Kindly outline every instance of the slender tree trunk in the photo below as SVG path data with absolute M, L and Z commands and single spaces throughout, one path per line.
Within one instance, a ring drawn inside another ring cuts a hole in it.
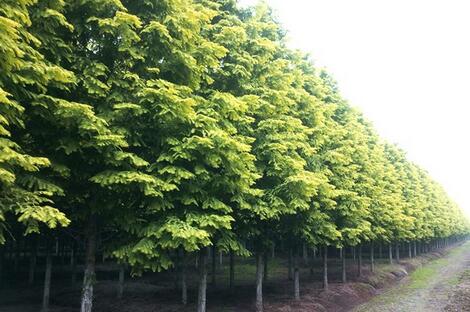
M 264 267 L 263 262 L 263 256 L 261 252 L 256 253 L 256 305 L 256 312 L 262 312 L 263 310 L 263 291 L 262 293 L 263 285 L 263 271 Z
M 383 257 L 382 247 L 382 243 L 380 243 L 379 246 L 379 259 L 382 259 Z
M 203 249 L 199 251 L 199 280 L 198 297 L 198 301 L 197 312 L 206 312 L 206 300 L 207 278 L 207 269 L 206 265 L 207 253 L 207 249 Z
M 374 250 L 374 243 L 375 242 L 371 241 L 370 246 L 370 269 L 373 274 L 375 271 L 375 267 Z
M 33 285 L 34 283 L 35 276 L 35 272 L 37 260 L 37 241 L 35 237 L 33 240 L 33 244 L 31 247 L 30 263 L 29 270 L 29 279 L 28 281 L 29 285 Z
M 288 280 L 292 280 L 293 278 L 293 272 L 292 268 L 293 264 L 293 259 L 292 248 L 289 248 L 288 263 Z
M 271 258 L 274 259 L 275 257 L 275 243 L 273 243 L 271 249 Z
M 179 280 L 180 276 L 179 272 L 180 268 L 180 257 L 179 250 L 176 250 L 175 255 L 175 264 L 172 270 L 174 274 L 173 279 L 175 293 L 179 291 Z
M 389 263 L 392 264 L 393 264 L 393 256 L 392 249 L 392 245 L 390 242 L 389 247 Z
M 362 244 L 359 244 L 357 248 L 358 248 L 358 259 L 357 266 L 358 264 L 357 270 L 358 268 L 357 274 L 359 277 L 362 276 Z
M 187 276 L 186 272 L 187 268 L 187 264 L 186 261 L 187 261 L 185 252 L 183 250 L 183 253 L 181 263 L 181 282 L 182 300 L 182 304 L 185 305 L 187 304 Z
M 408 242 L 408 257 L 411 258 L 412 258 L 412 253 L 411 242 Z
M 417 255 L 417 244 L 415 240 L 413 243 L 413 254 L 415 258 Z
M 355 247 L 351 247 L 352 254 L 354 262 L 356 259 L 356 248 Z
M 230 250 L 229 269 L 229 286 L 232 293 L 234 292 L 234 281 L 235 273 L 234 271 L 235 261 L 234 257 L 235 258 L 233 250 Z
M 264 282 L 267 282 L 268 278 L 268 254 L 269 253 L 265 252 L 263 254 L 263 261 L 264 265 L 263 274 L 263 278 Z
M 400 263 L 400 252 L 399 248 L 400 246 L 398 242 L 396 242 L 396 259 L 397 263 Z
M 44 282 L 43 297 L 42 308 L 41 312 L 45 312 L 49 311 L 50 290 L 51 284 L 52 259 L 50 242 L 47 242 L 46 249 L 46 264 Z
M 316 256 L 315 255 L 315 247 L 313 247 L 313 257 L 311 262 L 310 260 L 310 266 L 309 264 L 310 270 L 309 268 L 310 273 L 310 277 L 312 277 L 313 279 L 314 273 L 314 269 L 315 261 L 314 261 Z
M 93 289 L 96 278 L 95 272 L 96 250 L 96 217 L 91 215 L 88 221 L 87 237 L 86 254 L 85 265 L 85 269 L 83 281 L 81 303 L 81 308 L 80 312 L 92 312 L 93 298 Z
M 323 288 L 324 290 L 328 290 L 328 246 L 324 246 L 323 259 Z
M 313 250 L 313 259 L 316 260 L 317 256 L 317 249 L 314 245 Z
M 342 283 L 346 283 L 347 281 L 347 277 L 346 256 L 346 252 L 345 254 L 346 249 L 344 248 L 343 247 L 342 262 Z
M 211 252 L 212 259 L 212 263 L 211 261 L 212 267 L 212 272 L 211 276 L 212 280 L 211 283 L 214 288 L 216 287 L 216 249 L 215 244 L 212 248 L 212 254 Z
M 300 301 L 300 290 L 299 271 L 299 261 L 297 251 L 294 257 L 294 299 L 298 301 L 299 299 Z
M 219 266 L 222 267 L 223 263 L 223 253 L 220 249 L 219 254 Z
M 119 275 L 118 282 L 117 297 L 118 299 L 122 299 L 123 297 L 124 288 L 125 276 L 125 269 L 124 265 L 120 265 L 119 268 Z
M 303 244 L 303 259 L 304 265 L 307 265 L 308 263 L 308 252 L 306 244 Z

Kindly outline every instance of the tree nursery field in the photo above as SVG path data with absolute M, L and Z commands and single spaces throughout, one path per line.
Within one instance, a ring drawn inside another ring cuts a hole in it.
M 305 299 L 304 294 L 315 294 L 305 311 L 312 311 L 322 299 L 321 292 L 370 275 L 392 263 L 426 257 L 465 240 L 470 232 L 469 221 L 440 184 L 418 165 L 408 160 L 404 151 L 380 138 L 370 123 L 340 95 L 336 82 L 325 70 L 315 67 L 307 55 L 286 46 L 285 33 L 266 4 L 243 9 L 233 0 L 1 0 L 0 5 L 0 273 L 2 310 L 23 311 L 222 311 L 227 303 L 227 311 L 276 311 L 279 298 L 289 309 Z

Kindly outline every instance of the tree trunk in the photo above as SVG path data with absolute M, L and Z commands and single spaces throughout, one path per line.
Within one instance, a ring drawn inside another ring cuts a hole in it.
M 323 259 L 323 288 L 324 290 L 328 290 L 328 264 L 327 266 L 328 258 L 328 246 L 324 246 Z
M 398 264 L 400 261 L 400 253 L 399 246 L 400 246 L 398 242 L 396 244 L 396 260 Z
M 375 271 L 375 267 L 374 250 L 374 244 L 372 241 L 370 244 L 370 269 L 373 274 Z
M 271 258 L 274 259 L 275 257 L 275 243 L 273 243 L 271 249 Z
M 235 258 L 233 250 L 230 250 L 229 269 L 229 287 L 232 293 L 234 292 L 234 277 L 235 273 L 234 270 Z
M 268 253 L 266 252 L 264 252 L 263 257 L 264 268 L 263 271 L 263 281 L 266 282 L 268 278 Z
M 393 264 L 393 258 L 392 249 L 392 245 L 393 244 L 389 243 L 389 263 L 390 265 Z
M 413 254 L 415 258 L 417 255 L 417 244 L 415 240 L 413 243 Z
M 343 248 L 342 261 L 342 282 L 345 283 L 347 282 L 346 263 L 346 257 L 345 248 Z
M 308 263 L 308 252 L 306 244 L 303 244 L 303 259 L 304 265 L 307 265 Z
M 93 303 L 93 289 L 96 277 L 95 272 L 96 250 L 96 221 L 95 216 L 90 216 L 88 222 L 87 237 L 86 254 L 85 265 L 85 269 L 83 281 L 81 301 L 81 308 L 80 312 L 91 312 Z
M 175 261 L 174 266 L 172 270 L 174 274 L 173 275 L 173 279 L 175 293 L 179 291 L 179 280 L 180 276 L 179 272 L 180 268 L 180 257 L 179 250 L 176 250 L 175 255 Z
M 211 283 L 214 288 L 216 287 L 216 249 L 215 244 L 212 248 L 212 254 L 211 252 L 212 259 L 211 266 L 212 264 L 211 275 L 211 279 L 212 277 Z
M 206 312 L 206 300 L 207 278 L 207 267 L 206 260 L 207 249 L 203 249 L 199 251 L 199 280 L 198 297 L 198 301 L 197 312 Z
M 299 299 L 300 301 L 300 290 L 299 271 L 299 261 L 296 252 L 296 254 L 294 257 L 294 299 L 298 301 Z
M 351 247 L 352 256 L 354 261 L 356 260 L 356 247 Z
M 381 259 L 383 258 L 382 247 L 382 243 L 380 243 L 379 246 L 379 256 L 378 254 L 380 260 Z
M 223 255 L 222 251 L 219 251 L 219 267 L 222 267 L 223 263 Z
M 362 275 L 362 244 L 359 244 L 358 247 L 358 259 L 357 266 L 358 264 L 357 270 L 358 268 L 357 274 L 360 278 Z
M 125 268 L 124 265 L 120 265 L 119 272 L 118 289 L 117 293 L 117 297 L 118 299 L 122 299 L 124 290 L 125 272 Z
M 46 266 L 45 270 L 44 287 L 43 293 L 42 312 L 46 312 L 49 311 L 50 288 L 51 284 L 52 259 L 50 242 L 47 242 L 46 249 Z
M 317 251 L 316 247 L 313 247 L 313 259 L 316 260 L 317 256 Z
M 35 276 L 35 272 L 37 260 L 37 242 L 35 237 L 33 240 L 33 244 L 31 250 L 30 260 L 29 273 L 29 279 L 28 281 L 29 285 L 33 285 L 34 283 Z
M 288 280 L 292 280 L 293 278 L 293 268 L 292 270 L 293 262 L 292 264 L 293 260 L 292 248 L 289 248 L 288 263 Z
M 187 261 L 185 252 L 183 250 L 183 253 L 181 263 L 181 282 L 182 300 L 182 304 L 185 305 L 187 304 L 187 278 L 186 269 L 187 264 L 186 261 Z
M 408 242 L 408 257 L 411 258 L 412 258 L 412 253 L 411 242 Z
M 256 308 L 256 312 L 262 312 L 263 310 L 263 296 L 262 292 L 263 282 L 263 271 L 264 267 L 263 262 L 263 256 L 261 252 L 258 252 L 256 255 Z

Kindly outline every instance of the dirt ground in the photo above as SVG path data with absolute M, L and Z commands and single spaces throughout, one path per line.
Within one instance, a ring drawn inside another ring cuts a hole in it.
M 293 283 L 287 280 L 287 270 L 286 259 L 271 261 L 268 273 L 268 281 L 264 284 L 265 311 L 283 312 L 294 311 L 335 311 L 348 311 L 380 293 L 389 293 L 384 290 L 398 283 L 403 284 L 400 280 L 408 280 L 407 274 L 423 263 L 441 256 L 441 253 L 433 253 L 414 259 L 403 259 L 401 265 L 388 265 L 385 259 L 378 260 L 376 274 L 369 274 L 366 256 L 364 256 L 364 275 L 360 278 L 356 278 L 356 265 L 350 259 L 348 275 L 350 279 L 347 284 L 340 283 L 340 260 L 330 260 L 329 267 L 330 289 L 326 291 L 321 290 L 321 259 L 314 261 L 314 270 L 312 275 L 308 266 L 301 268 L 301 300 L 297 302 L 293 300 Z M 180 305 L 180 290 L 172 272 L 149 274 L 136 278 L 127 278 L 123 300 L 116 299 L 117 273 L 108 265 L 102 265 L 98 273 L 98 281 L 95 287 L 94 312 L 159 312 L 194 311 L 197 295 L 197 277 L 196 272 L 189 273 L 188 306 Z M 216 285 L 210 284 L 211 277 L 208 278 L 208 312 L 253 311 L 255 267 L 253 261 L 238 259 L 236 267 L 236 289 L 232 295 L 228 288 L 228 270 L 225 263 L 217 268 Z M 0 292 L 0 312 L 40 312 L 42 289 L 40 277 L 42 273 L 38 272 L 37 282 L 32 288 L 24 284 L 11 282 L 3 286 Z M 80 284 L 71 285 L 69 276 L 59 267 L 53 277 L 51 300 L 51 312 L 75 312 L 79 310 Z M 457 304 L 465 297 L 456 295 L 454 301 L 457 310 L 452 310 L 450 304 L 447 311 L 466 311 L 457 309 Z M 463 295 L 468 289 L 468 283 L 463 282 L 460 291 Z M 437 310 L 390 310 L 380 309 L 379 311 L 439 311 Z M 470 244 L 466 244 L 466 255 L 470 257 Z M 458 262 L 453 251 L 449 257 L 453 257 L 452 263 Z M 450 269 L 445 274 L 458 272 L 456 264 L 455 269 Z M 28 280 L 25 276 L 14 280 Z M 433 292 L 439 284 L 433 283 Z M 375 311 L 362 307 L 362 311 Z
M 431 262 L 419 268 L 408 277 L 402 280 L 399 286 L 393 288 L 376 297 L 372 300 L 358 307 L 353 311 L 360 312 L 407 312 L 411 311 L 416 312 L 434 312 L 453 311 L 457 312 L 470 311 L 470 276 L 469 272 L 470 260 L 470 242 L 452 250 L 447 256 Z
M 469 267 L 460 277 L 457 284 L 453 290 L 453 292 L 448 304 L 445 309 L 446 312 L 453 312 L 470 311 L 470 260 L 467 260 L 467 267 Z

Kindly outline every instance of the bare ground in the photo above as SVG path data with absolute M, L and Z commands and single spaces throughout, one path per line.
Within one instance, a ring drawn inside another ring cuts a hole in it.
M 329 265 L 331 282 L 329 292 L 321 290 L 321 263 L 315 264 L 316 271 L 311 275 L 307 266 L 301 269 L 301 300 L 297 302 L 292 299 L 293 285 L 286 278 L 286 262 L 273 263 L 269 270 L 269 279 L 264 288 L 265 300 L 265 311 L 282 312 L 332 311 L 337 312 L 348 311 L 382 293 L 369 303 L 362 306 L 355 311 L 445 311 L 449 312 L 466 311 L 463 307 L 468 307 L 468 275 L 461 275 L 470 258 L 470 243 L 452 250 L 450 254 L 440 259 L 445 253 L 438 252 L 424 255 L 415 259 L 404 259 L 400 265 L 388 265 L 385 259 L 379 261 L 376 273 L 371 275 L 365 262 L 364 275 L 360 278 L 355 277 L 355 265 L 350 262 L 348 275 L 351 281 L 346 284 L 339 283 L 340 275 L 340 264 L 333 259 Z M 98 280 L 95 289 L 94 312 L 189 312 L 195 310 L 197 277 L 195 273 L 189 275 L 189 303 L 186 307 L 179 304 L 180 292 L 175 285 L 172 273 L 149 274 L 141 278 L 129 279 L 126 282 L 124 299 L 116 300 L 116 272 L 107 264 L 98 276 Z M 234 294 L 230 293 L 227 286 L 227 269 L 223 267 L 219 269 L 216 288 L 209 284 L 208 293 L 208 312 L 254 311 L 254 268 L 253 263 L 247 262 L 238 263 L 236 269 L 236 290 Z M 40 311 L 42 287 L 39 275 L 37 284 L 32 288 L 20 283 L 4 285 L 0 292 L 0 312 L 35 312 Z M 79 310 L 80 284 L 71 285 L 69 275 L 65 272 L 62 277 L 57 275 L 53 282 L 50 312 L 74 312 Z M 414 283 L 414 277 L 407 277 L 408 272 L 432 260 L 432 262 L 417 270 L 418 277 Z M 17 276 L 15 280 L 25 280 L 26 276 Z M 423 271 L 427 282 L 419 284 L 423 279 Z M 433 268 L 432 275 L 429 271 L 428 267 Z M 60 272 L 61 268 L 55 270 Z M 452 292 L 454 296 L 449 297 Z
M 391 289 L 376 297 L 372 300 L 354 309 L 357 312 L 373 312 L 377 311 L 384 312 L 407 312 L 411 311 L 415 312 L 470 311 L 470 284 L 468 270 L 470 266 L 470 242 L 467 243 L 453 250 L 446 256 L 442 258 L 431 262 L 418 269 L 409 276 L 403 279 L 400 285 Z

